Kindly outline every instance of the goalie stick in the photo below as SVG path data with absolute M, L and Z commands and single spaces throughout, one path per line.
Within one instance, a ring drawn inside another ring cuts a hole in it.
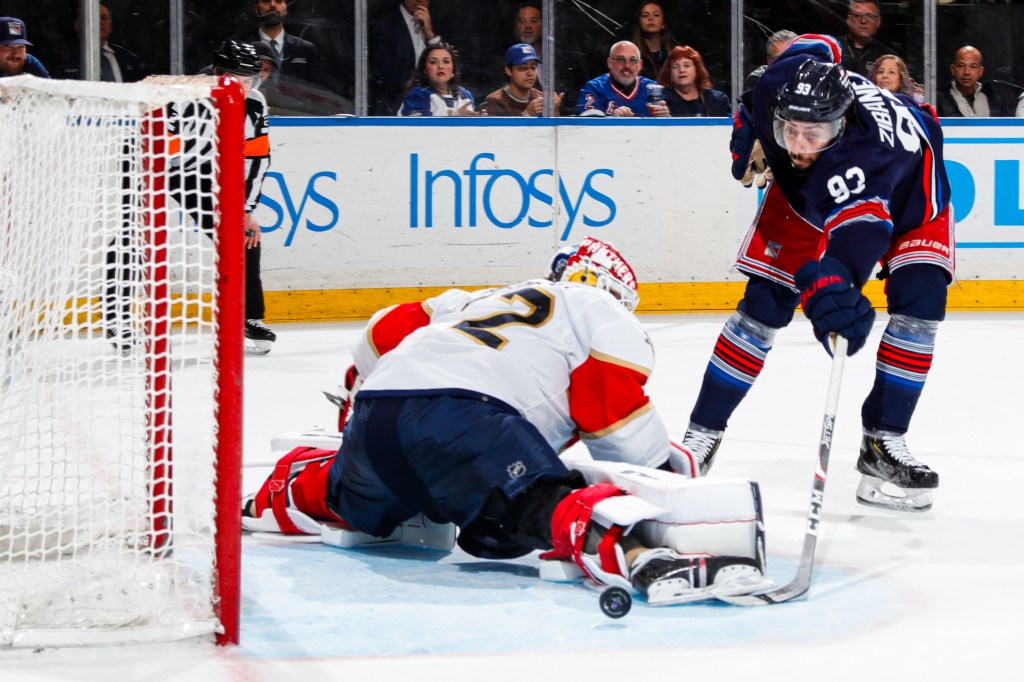
M 770 591 L 762 593 L 731 596 L 727 594 L 715 594 L 713 590 L 708 591 L 717 599 L 732 604 L 746 606 L 758 606 L 785 602 L 801 596 L 808 591 L 812 576 L 818 529 L 823 501 L 824 491 L 842 374 L 848 344 L 845 338 L 833 335 L 833 358 L 819 448 L 818 464 L 813 483 L 803 547 L 796 576 L 789 583 Z

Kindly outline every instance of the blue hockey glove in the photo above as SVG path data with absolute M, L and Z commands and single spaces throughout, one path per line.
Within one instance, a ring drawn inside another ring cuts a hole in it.
M 808 262 L 795 274 L 795 281 L 801 292 L 801 305 L 807 318 L 811 321 L 816 338 L 822 343 L 831 357 L 832 352 L 828 340 L 829 333 L 834 332 L 848 340 L 848 355 L 853 355 L 864 345 L 873 323 L 875 314 L 868 299 L 852 285 L 849 272 L 843 264 L 832 258 L 826 257 L 819 261 Z
M 730 142 L 730 150 L 732 154 L 732 174 L 737 181 L 743 179 L 747 171 L 754 146 L 757 139 L 752 119 L 745 106 L 740 103 L 734 116 L 734 125 Z

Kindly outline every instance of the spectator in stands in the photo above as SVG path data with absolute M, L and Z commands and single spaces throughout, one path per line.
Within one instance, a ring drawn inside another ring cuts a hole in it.
M 445 43 L 428 47 L 423 52 L 416 67 L 417 85 L 407 92 L 400 111 L 401 116 L 455 116 L 476 115 L 480 113 L 474 110 L 475 102 L 469 91 L 459 85 L 459 76 L 457 52 L 454 47 Z
M 539 4 L 530 3 L 521 5 L 517 10 L 514 19 L 513 32 L 518 43 L 531 45 L 539 56 L 542 52 L 542 16 Z
M 252 43 L 261 61 L 260 86 L 261 90 L 271 83 L 278 69 L 277 59 L 270 45 L 262 40 L 258 40 Z
M 1024 117 L 1024 92 L 1019 96 L 1015 114 L 1016 117 Z
M 792 31 L 783 29 L 775 32 L 769 36 L 765 43 L 766 53 L 766 60 L 765 64 L 759 66 L 745 77 L 743 91 L 751 91 L 764 72 L 784 50 L 791 40 L 797 37 L 797 34 Z
M 925 102 L 924 89 L 910 75 L 907 67 L 903 59 L 893 54 L 885 54 L 875 61 L 868 73 L 868 78 L 877 85 L 891 92 L 909 95 L 919 104 Z
M 672 48 L 677 44 L 672 38 L 669 32 L 666 16 L 662 3 L 656 2 L 644 2 L 638 10 L 632 37 L 632 42 L 639 47 L 642 61 L 640 75 L 656 80 Z
M 299 79 L 317 85 L 321 85 L 320 57 L 313 43 L 285 32 L 284 24 L 287 13 L 288 4 L 286 0 L 255 0 L 254 11 L 260 25 L 258 36 L 260 40 L 268 44 L 276 58 L 280 74 L 289 78 Z
M 124 47 L 108 42 L 114 27 L 113 14 L 106 4 L 100 3 L 99 8 L 100 64 L 100 80 L 106 82 L 137 82 L 147 75 L 143 70 L 139 57 L 133 52 Z M 72 79 L 84 78 L 83 70 L 80 64 L 80 47 L 74 44 L 75 54 L 66 56 L 65 66 L 62 77 Z M 80 36 L 82 27 L 81 10 L 79 9 L 74 25 L 76 33 Z
M 839 40 L 842 50 L 842 65 L 849 71 L 863 75 L 867 74 L 872 64 L 888 50 L 876 42 L 876 36 L 881 25 L 880 5 L 876 2 L 864 2 L 853 0 L 849 5 L 847 16 L 848 34 Z
M 38 59 L 27 53 L 27 47 L 33 45 L 27 39 L 27 31 L 25 23 L 20 19 L 13 17 L 0 17 L 0 76 L 11 76 L 27 74 L 43 78 L 50 78 L 49 73 Z
M 940 116 L 949 117 L 983 117 L 1008 115 L 989 83 L 979 81 L 985 72 L 981 51 L 972 46 L 968 45 L 962 47 L 956 52 L 954 62 L 949 66 L 953 79 L 948 89 L 940 89 L 937 93 L 937 108 Z
M 534 47 L 525 42 L 511 46 L 505 56 L 505 72 L 509 79 L 508 84 L 488 95 L 480 111 L 493 116 L 540 116 L 543 109 L 542 93 L 535 87 L 540 61 Z M 554 110 L 558 110 L 564 93 L 555 93 Z
M 657 82 L 639 75 L 641 66 L 640 49 L 631 41 L 619 41 L 611 47 L 607 61 L 609 72 L 587 82 L 580 91 L 577 106 L 577 114 L 583 116 L 638 116 L 643 117 L 668 115 L 668 110 L 663 101 L 652 107 L 648 107 L 648 86 L 658 86 Z
M 379 16 L 371 20 L 369 39 L 370 102 L 369 111 L 370 115 L 394 115 L 403 105 L 403 96 L 416 74 L 418 62 L 427 47 L 435 47 L 442 44 L 442 34 L 436 29 L 430 11 L 430 0 L 399 0 Z
M 587 59 L 585 52 L 578 44 L 586 39 L 570 27 L 562 31 L 558 37 L 556 55 L 555 99 L 561 102 L 561 111 L 556 104 L 555 113 L 563 115 L 573 115 L 577 93 L 581 83 L 585 82 L 592 69 L 586 65 Z M 516 3 L 516 8 L 511 20 L 512 32 L 515 43 L 528 44 L 534 48 L 542 65 L 544 59 L 541 3 L 534 0 Z M 579 19 L 574 13 L 580 9 L 573 5 L 564 8 L 559 15 L 560 26 L 576 27 Z M 537 80 L 535 86 L 538 90 L 545 91 L 543 69 L 538 65 Z
M 713 84 L 707 69 L 699 52 L 690 46 L 678 46 L 672 49 L 658 76 L 658 82 L 665 87 L 664 100 L 671 116 L 686 117 L 728 117 L 732 113 L 728 96 L 719 91 L 711 89 Z

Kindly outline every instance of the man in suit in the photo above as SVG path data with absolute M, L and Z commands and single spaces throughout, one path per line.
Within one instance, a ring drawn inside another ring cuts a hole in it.
M 441 33 L 436 29 L 430 11 L 430 0 L 399 0 L 371 23 L 369 40 L 370 100 L 369 114 L 374 115 L 396 115 L 401 107 L 402 97 L 415 71 L 417 61 L 425 46 L 442 43 Z
M 136 82 L 148 75 L 144 70 L 138 56 L 127 48 L 108 42 L 114 28 L 112 12 L 106 4 L 100 3 L 99 8 L 100 54 L 100 80 L 106 82 Z M 80 79 L 84 77 L 80 56 L 80 48 L 75 44 L 75 53 L 70 55 L 70 50 L 64 53 L 63 58 L 64 65 L 61 77 L 69 79 Z M 82 20 L 80 11 L 73 25 L 77 33 L 81 36 Z
M 284 23 L 287 13 L 288 4 L 286 0 L 255 0 L 254 7 L 255 13 L 260 25 L 259 39 L 269 45 L 276 56 L 279 69 L 278 77 L 299 79 L 321 87 L 320 58 L 313 43 L 285 32 Z

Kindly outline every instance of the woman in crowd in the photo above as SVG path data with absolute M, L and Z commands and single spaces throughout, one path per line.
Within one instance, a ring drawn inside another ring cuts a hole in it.
M 659 2 L 645 2 L 641 6 L 637 16 L 631 41 L 638 46 L 640 50 L 642 63 L 641 75 L 648 78 L 655 79 L 670 52 L 676 43 L 670 36 L 663 7 Z
M 479 115 L 474 109 L 476 103 L 469 91 L 459 85 L 458 60 L 455 48 L 447 43 L 439 43 L 424 50 L 417 63 L 416 76 L 416 85 L 406 93 L 400 112 L 401 116 L 454 116 Z
M 688 117 L 700 117 L 704 116 L 727 117 L 732 114 L 728 96 L 721 92 L 712 89 L 712 82 L 700 53 L 690 46 L 677 46 L 671 50 L 656 80 L 665 87 L 664 98 L 671 116 Z
M 911 96 L 918 103 L 923 103 L 925 100 L 923 87 L 912 78 L 904 61 L 898 56 L 891 54 L 887 54 L 882 56 L 873 63 L 868 72 L 868 78 L 877 85 L 893 93 L 899 93 Z

